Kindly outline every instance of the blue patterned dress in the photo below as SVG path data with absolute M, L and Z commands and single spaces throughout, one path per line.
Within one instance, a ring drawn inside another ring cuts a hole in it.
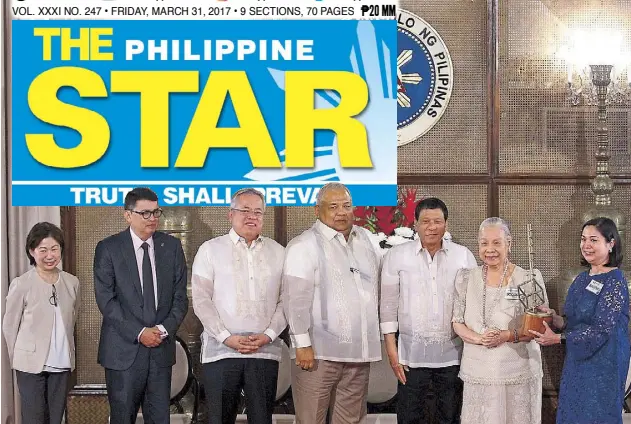
M 615 269 L 606 273 L 590 276 L 587 271 L 578 275 L 569 289 L 564 310 L 567 317 L 566 339 L 566 356 L 562 374 L 557 415 L 557 424 L 615 424 L 622 423 L 622 415 L 624 391 L 630 357 L 630 346 L 628 334 L 629 314 L 629 295 L 627 283 L 621 270 Z M 598 290 L 599 283 L 603 285 L 599 293 L 595 294 Z M 597 282 L 589 286 L 593 279 Z

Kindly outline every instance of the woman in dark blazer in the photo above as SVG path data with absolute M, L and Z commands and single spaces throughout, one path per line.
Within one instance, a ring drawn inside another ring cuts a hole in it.
M 75 366 L 74 328 L 79 306 L 79 282 L 76 277 L 58 269 L 65 242 L 61 230 L 51 223 L 43 222 L 33 226 L 27 237 L 25 249 L 32 268 L 12 281 L 9 287 L 2 327 L 8 350 L 11 366 L 16 372 L 22 407 L 22 422 L 26 424 L 61 424 L 66 404 L 70 373 Z

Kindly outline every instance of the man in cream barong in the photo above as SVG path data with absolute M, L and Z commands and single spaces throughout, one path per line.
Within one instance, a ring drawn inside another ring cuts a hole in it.
M 312 227 L 292 240 L 287 246 L 283 274 L 283 306 L 290 328 L 290 336 L 296 359 L 292 371 L 292 390 L 297 424 L 325 424 L 327 413 L 331 413 L 331 424 L 352 424 L 365 422 L 370 363 L 381 359 L 381 346 L 378 319 L 378 298 L 379 256 L 370 240 L 368 231 L 355 225 L 351 195 L 342 183 L 329 183 L 319 191 L 315 211 L 318 218 Z
M 462 268 L 474 268 L 477 264 L 474 256 L 469 249 L 444 238 L 447 226 L 448 210 L 444 202 L 436 198 L 426 198 L 418 203 L 415 210 L 416 229 L 420 239 L 392 247 L 385 257 L 381 277 L 381 291 L 380 320 L 390 364 L 399 381 L 397 393 L 397 424 L 419 424 L 431 422 L 426 414 L 429 395 L 433 392 L 436 399 L 437 423 L 442 424 L 457 424 L 460 412 L 461 385 L 458 376 L 463 343 L 456 335 L 451 326 L 456 273 Z M 399 331 L 398 345 L 394 336 Z
M 284 248 L 274 240 L 261 236 L 266 200 L 258 190 L 248 188 L 237 191 L 232 198 L 229 218 L 232 227 L 229 233 L 204 242 L 200 247 L 195 257 L 192 269 L 192 297 L 194 310 L 204 327 L 202 338 L 202 375 L 208 408 L 208 424 L 232 424 L 236 421 L 241 392 L 245 392 L 248 420 L 249 424 L 271 424 L 276 393 L 279 364 L 283 340 L 277 337 L 286 329 L 286 322 L 280 301 L 282 267 Z

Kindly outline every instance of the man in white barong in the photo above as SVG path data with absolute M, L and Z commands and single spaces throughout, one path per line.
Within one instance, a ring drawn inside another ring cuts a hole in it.
M 195 257 L 192 269 L 192 297 L 194 312 L 203 325 L 202 344 L 202 376 L 208 407 L 209 424 L 235 424 L 242 389 L 245 394 L 248 419 L 249 424 L 271 424 L 277 385 L 277 379 L 283 341 L 277 337 L 287 326 L 282 307 L 280 295 L 284 248 L 274 240 L 261 236 L 265 206 L 264 196 L 257 189 L 241 189 L 233 196 L 229 216 L 232 227 L 229 233 L 209 240 L 201 245 Z
M 399 381 L 397 393 L 397 423 L 402 424 L 419 424 L 431 422 L 427 415 L 429 395 L 433 393 L 436 400 L 438 424 L 457 424 L 461 407 L 462 385 L 458 377 L 463 344 L 452 329 L 452 317 L 456 275 L 459 269 L 477 267 L 475 257 L 469 249 L 444 238 L 447 226 L 448 210 L 444 202 L 436 198 L 425 198 L 418 203 L 415 210 L 416 229 L 419 236 L 417 240 L 392 247 L 385 256 L 381 276 L 381 291 L 380 320 L 390 364 Z M 398 330 L 398 347 L 395 336 Z
M 296 424 L 325 424 L 327 413 L 331 414 L 331 424 L 351 424 L 365 422 L 367 407 L 366 403 L 370 363 L 381 359 L 381 346 L 378 319 L 378 297 L 379 257 L 370 240 L 368 230 L 355 226 L 351 195 L 345 185 L 338 183 L 328 183 L 319 191 L 315 211 L 318 219 L 312 227 L 292 240 L 287 246 L 283 275 L 283 307 L 289 324 L 292 347 L 295 351 L 295 364 L 292 368 L 292 392 L 296 415 Z

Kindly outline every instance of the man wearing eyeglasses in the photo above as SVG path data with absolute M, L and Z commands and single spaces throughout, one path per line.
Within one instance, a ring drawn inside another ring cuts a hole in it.
M 169 424 L 169 415 L 171 376 L 171 369 L 175 362 L 175 334 L 188 310 L 186 261 L 180 240 L 164 233 L 156 231 L 162 211 L 159 207 L 157 195 L 149 188 L 135 188 L 125 196 L 124 217 L 129 226 L 126 230 L 102 240 L 97 244 L 94 261 L 94 281 L 96 301 L 103 316 L 97 361 L 104 367 L 110 410 L 110 424 L 134 424 L 141 404 L 144 422 L 150 424 Z
M 330 407 L 331 411 L 331 424 L 352 424 L 365 422 L 370 363 L 381 360 L 381 347 L 378 318 L 379 257 L 365 229 L 355 226 L 352 199 L 347 187 L 339 183 L 328 183 L 318 192 L 315 212 L 318 218 L 314 225 L 289 243 L 287 247 L 283 275 L 283 305 L 290 329 L 290 336 L 295 353 L 295 364 L 292 368 L 292 389 L 297 424 L 324 424 Z
M 247 188 L 236 192 L 232 198 L 230 211 L 228 215 L 231 225 L 229 233 L 207 241 L 201 245 L 195 257 L 192 272 L 192 302 L 195 313 L 204 326 L 202 356 L 203 380 L 208 406 L 209 424 L 235 424 L 241 391 L 245 391 L 248 423 L 253 424 L 271 424 L 276 391 L 279 362 L 281 358 L 282 340 L 277 337 L 287 326 L 280 301 L 281 277 L 284 254 L 284 248 L 274 240 L 261 236 L 265 206 L 264 195 L 255 189 Z

